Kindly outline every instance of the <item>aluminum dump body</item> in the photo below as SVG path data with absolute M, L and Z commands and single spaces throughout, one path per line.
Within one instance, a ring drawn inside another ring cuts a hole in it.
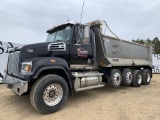
M 152 48 L 151 46 L 143 45 L 131 42 L 125 41 L 123 39 L 123 42 L 118 39 L 111 37 L 107 36 L 103 36 L 103 40 L 105 53 L 106 58 L 109 60 L 113 67 L 114 66 L 125 66 L 132 65 L 141 66 L 152 65 L 151 58 L 152 60 Z M 133 63 L 134 61 L 134 65 Z
M 105 36 L 101 34 L 100 29 L 95 29 L 95 34 L 96 50 L 97 57 L 96 55 L 97 62 L 99 66 L 107 67 L 116 66 L 152 66 L 152 46 L 144 45 L 123 40 L 123 42 L 116 38 L 115 37 Z

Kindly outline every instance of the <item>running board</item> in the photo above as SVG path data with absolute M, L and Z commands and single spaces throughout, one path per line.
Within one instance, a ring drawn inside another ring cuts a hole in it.
M 77 92 L 87 90 L 97 88 L 104 87 L 106 85 L 104 84 L 98 84 L 100 85 L 86 87 L 81 88 L 77 88 L 76 91 Z

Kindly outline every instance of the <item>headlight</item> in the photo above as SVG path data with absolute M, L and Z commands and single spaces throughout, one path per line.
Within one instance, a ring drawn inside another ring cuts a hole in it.
M 22 65 L 21 72 L 24 72 L 27 73 L 25 72 L 30 73 L 32 69 L 32 62 L 23 62 Z

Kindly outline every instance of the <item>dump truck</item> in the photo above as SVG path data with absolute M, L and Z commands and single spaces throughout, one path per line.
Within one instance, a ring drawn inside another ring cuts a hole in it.
M 40 112 L 40 113 L 47 114 L 55 112 L 62 108 L 68 98 L 69 94 L 73 95 L 78 92 L 91 89 L 103 87 L 108 84 L 113 88 L 117 88 L 122 85 L 127 86 L 139 87 L 142 85 L 149 85 L 152 77 L 152 47 L 147 45 L 143 45 L 123 40 L 117 37 L 113 37 L 109 36 L 103 34 L 103 20 L 96 20 L 91 22 L 84 24 L 77 23 L 72 21 L 53 27 L 47 31 L 48 35 L 46 42 L 26 45 L 12 49 L 9 54 L 8 59 L 7 69 L 5 70 L 6 74 L 4 81 L 7 87 L 11 89 L 15 93 L 20 96 L 28 93 L 30 96 L 30 101 L 34 108 Z

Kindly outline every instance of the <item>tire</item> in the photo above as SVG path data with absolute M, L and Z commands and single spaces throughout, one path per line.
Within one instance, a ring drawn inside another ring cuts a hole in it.
M 122 75 L 122 85 L 128 86 L 131 85 L 132 81 L 132 70 L 128 68 L 127 68 L 123 70 Z
M 149 85 L 151 80 L 151 73 L 148 69 L 144 69 L 143 73 L 142 74 L 142 84 L 145 85 Z
M 116 88 L 120 87 L 122 80 L 122 76 L 120 70 L 116 69 L 112 69 L 111 72 L 111 74 L 108 80 L 108 82 L 111 87 Z
M 64 104 L 68 98 L 68 92 L 69 94 L 68 86 L 66 82 L 62 77 L 55 75 L 47 75 L 42 77 L 36 81 L 31 89 L 30 96 L 30 101 L 33 107 L 41 113 L 46 114 L 52 113 L 57 111 L 61 108 L 62 108 Z
M 132 86 L 136 87 L 140 87 L 142 84 L 142 72 L 140 70 L 136 70 L 133 72 L 132 85 Z

